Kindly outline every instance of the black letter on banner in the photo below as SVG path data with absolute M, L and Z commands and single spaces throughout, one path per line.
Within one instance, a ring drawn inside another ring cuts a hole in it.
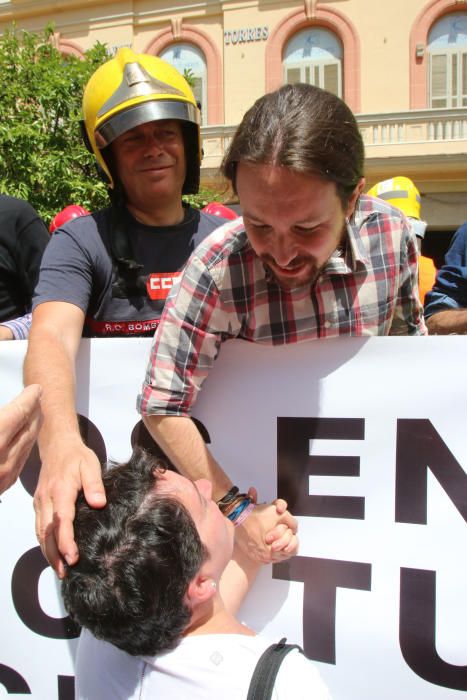
M 49 638 L 60 639 L 71 639 L 79 636 L 80 627 L 68 617 L 62 618 L 54 618 L 45 614 L 40 606 L 38 594 L 39 579 L 43 571 L 49 566 L 42 554 L 41 549 L 37 546 L 24 553 L 15 566 L 12 577 L 12 596 L 15 609 L 22 622 L 35 633 Z
M 3 685 L 7 692 L 7 694 L 31 694 L 30 688 L 22 676 L 16 671 L 5 665 L 0 664 L 0 685 Z
M 430 683 L 457 690 L 467 690 L 467 666 L 452 665 L 442 660 L 436 651 L 435 640 L 436 610 L 436 571 L 401 568 L 400 585 L 400 604 L 399 633 L 400 647 L 404 658 L 409 667 L 419 676 Z
M 350 418 L 301 418 L 277 417 L 277 426 L 278 494 L 288 502 L 290 511 L 299 516 L 330 517 L 352 519 L 364 519 L 365 502 L 363 497 L 337 496 L 321 496 L 309 494 L 309 475 L 340 476 L 359 476 L 360 470 L 359 457 L 349 456 L 310 456 L 309 451 L 309 441 L 315 439 L 342 440 L 364 440 L 364 419 Z
M 396 522 L 419 524 L 427 524 L 427 470 L 430 469 L 467 523 L 467 475 L 454 457 L 429 420 L 425 419 L 399 419 L 397 423 L 396 485 L 395 518 Z
M 335 640 L 336 610 L 336 588 L 341 587 L 359 590 L 371 590 L 371 565 L 366 563 L 353 562 L 298 556 L 290 560 L 273 566 L 273 578 L 284 580 L 304 582 L 303 611 L 303 638 L 305 654 L 312 659 L 323 662 L 335 664 L 336 660 Z
M 75 700 L 74 683 L 74 676 L 58 676 L 58 700 Z
M 100 463 L 104 464 L 107 458 L 105 444 L 101 434 L 97 427 L 86 416 L 78 415 L 78 421 L 81 435 L 85 444 L 96 453 Z M 30 453 L 20 477 L 21 482 L 26 491 L 32 496 L 36 490 L 41 464 L 38 448 L 36 443 Z

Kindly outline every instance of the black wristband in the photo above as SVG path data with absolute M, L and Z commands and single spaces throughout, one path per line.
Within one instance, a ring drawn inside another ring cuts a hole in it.
M 221 511 L 233 501 L 239 492 L 239 488 L 237 486 L 233 486 L 222 498 L 217 501 L 217 504 Z

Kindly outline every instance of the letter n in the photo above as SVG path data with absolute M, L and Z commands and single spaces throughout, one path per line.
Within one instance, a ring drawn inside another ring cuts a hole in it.
M 419 524 L 427 524 L 427 470 L 430 469 L 467 523 L 467 475 L 455 458 L 429 420 L 425 419 L 399 419 L 397 423 L 396 484 L 395 511 L 395 522 Z

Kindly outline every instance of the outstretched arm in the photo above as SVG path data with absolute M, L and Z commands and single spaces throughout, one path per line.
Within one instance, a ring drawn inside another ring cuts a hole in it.
M 243 602 L 257 575 L 261 565 L 257 559 L 252 559 L 236 542 L 232 559 L 227 566 L 221 578 L 220 585 L 220 593 L 226 610 L 235 616 Z M 298 551 L 298 539 L 295 530 L 291 529 L 284 523 L 276 525 L 276 534 L 281 535 L 275 546 L 282 546 L 289 556 L 295 556 Z M 283 516 L 293 518 L 287 511 L 287 503 L 282 499 L 277 499 L 273 504 L 264 507 L 262 517 L 271 521 L 269 527 L 273 527 L 274 521 Z
M 105 495 L 101 478 L 101 468 L 95 453 L 85 446 L 80 434 L 75 407 L 75 361 L 84 322 L 84 313 L 78 306 L 64 302 L 46 302 L 35 308 L 24 370 L 26 383 L 39 383 L 43 388 L 42 403 L 44 423 L 39 436 L 39 446 L 42 465 L 34 502 L 36 514 L 36 531 L 43 553 L 61 578 L 65 575 L 63 556 L 70 565 L 78 560 L 78 552 L 73 533 L 73 522 L 77 495 L 80 489 L 84 489 L 86 499 L 91 506 L 98 507 L 105 505 Z
M 200 433 L 191 418 L 184 416 L 145 415 L 143 419 L 146 426 L 151 435 L 180 473 L 194 481 L 201 478 L 206 478 L 211 481 L 213 490 L 213 499 L 217 501 L 233 486 L 231 481 L 208 450 Z

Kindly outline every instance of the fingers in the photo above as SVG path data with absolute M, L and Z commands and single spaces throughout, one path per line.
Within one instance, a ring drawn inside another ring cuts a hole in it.
M 43 554 L 60 579 L 64 578 L 66 573 L 64 561 L 58 549 L 55 537 L 52 521 L 50 521 L 50 525 L 43 528 L 38 524 L 41 521 L 36 518 L 36 535 Z
M 299 542 L 296 534 L 298 528 L 298 524 L 295 518 L 286 509 L 287 503 L 282 499 L 278 499 L 274 504 L 276 507 L 276 513 L 280 516 L 274 528 L 267 533 L 265 539 L 266 544 L 270 545 L 271 557 L 271 561 L 278 561 L 286 559 L 296 555 L 298 551 Z
M 40 412 L 40 402 L 41 390 L 40 386 L 36 384 L 27 387 L 14 399 L 2 409 L 2 420 L 4 410 L 11 434 L 11 439 L 19 431 L 29 424 L 31 421 L 36 420 Z
M 265 540 L 267 544 L 272 545 L 276 540 L 280 539 L 284 529 L 284 527 L 289 529 L 294 534 L 296 534 L 298 527 L 298 523 L 296 519 L 291 515 L 289 511 L 285 511 L 280 517 L 277 521 L 273 529 L 269 530 L 266 535 Z
M 73 523 L 75 512 L 74 501 L 69 501 L 66 505 L 67 508 L 66 513 L 61 514 L 60 504 L 57 504 L 57 509 L 54 515 L 53 525 L 53 529 L 46 541 L 46 546 L 47 558 L 49 559 L 49 552 L 54 555 L 54 560 L 56 561 L 55 549 L 57 550 L 60 558 L 60 562 L 63 566 L 62 556 L 69 566 L 76 563 L 79 557 L 78 547 L 74 539 L 74 534 Z M 59 565 L 60 570 L 63 568 Z
M 74 504 L 78 493 L 77 487 L 64 481 L 58 489 L 52 490 L 50 494 L 44 489 L 38 489 L 34 498 L 34 506 L 36 513 L 36 533 L 44 556 L 60 578 L 64 577 L 65 573 L 64 558 L 69 565 L 73 565 L 78 560 L 78 549 L 74 540 L 72 524 L 75 512 Z
M 32 385 L 22 391 L 20 395 L 14 399 L 0 410 L 0 443 L 3 449 L 10 444 L 17 434 L 28 425 L 31 420 L 35 419 L 40 411 L 40 405 L 39 400 L 41 391 L 39 385 Z
M 288 530 L 288 526 L 284 523 L 277 523 L 275 527 L 267 533 L 265 539 L 266 543 L 272 547 L 276 542 L 280 540 L 284 532 Z
M 93 453 L 94 459 L 87 462 L 81 466 L 81 474 L 82 486 L 85 498 L 87 502 L 91 507 L 100 508 L 104 507 L 106 503 L 106 497 L 102 477 L 102 470 L 99 462 Z
M 41 422 L 40 400 L 41 388 L 37 385 L 32 385 L 24 390 L 20 395 L 0 410 L 0 494 L 15 482 L 24 465 L 39 431 Z
M 236 541 L 245 552 L 249 558 L 261 563 L 269 563 L 283 560 L 295 555 L 298 550 L 298 539 L 296 535 L 298 524 L 295 518 L 286 510 L 287 504 L 283 499 L 279 499 L 271 505 L 256 505 L 253 511 L 237 530 L 236 535 Z
M 271 549 L 274 559 L 281 558 L 288 558 L 295 555 L 298 551 L 298 539 L 295 533 L 285 525 L 280 525 L 275 529 L 281 532 L 280 536 L 271 544 Z
M 278 498 L 273 502 L 276 507 L 276 511 L 278 515 L 282 515 L 287 509 L 287 503 L 284 499 Z
M 43 463 L 38 486 L 34 499 L 34 505 L 36 513 L 36 531 L 43 553 L 60 578 L 64 578 L 65 572 L 64 559 L 69 566 L 75 564 L 79 557 L 78 547 L 74 539 L 73 521 L 75 516 L 75 502 L 82 487 L 85 497 L 91 507 L 104 507 L 106 500 L 101 475 L 101 467 L 96 455 L 85 446 L 81 445 L 71 450 L 74 460 L 69 457 L 70 453 L 62 455 L 62 459 L 58 463 L 52 464 Z
M 298 523 L 296 519 L 290 512 L 286 510 L 280 517 L 278 522 L 287 525 L 295 534 L 298 529 Z
M 55 537 L 53 533 L 53 510 L 50 503 L 46 505 L 36 493 L 33 502 L 36 515 L 35 524 L 36 536 L 44 556 L 55 571 L 56 571 L 60 578 L 63 578 L 65 571 L 64 566 L 55 542 Z
M 38 384 L 31 384 L 23 389 L 23 390 L 11 403 L 18 405 L 27 417 L 30 416 L 40 408 L 40 401 L 42 390 Z
M 257 504 L 257 491 L 255 487 L 249 487 L 247 494 L 249 496 L 253 503 Z

